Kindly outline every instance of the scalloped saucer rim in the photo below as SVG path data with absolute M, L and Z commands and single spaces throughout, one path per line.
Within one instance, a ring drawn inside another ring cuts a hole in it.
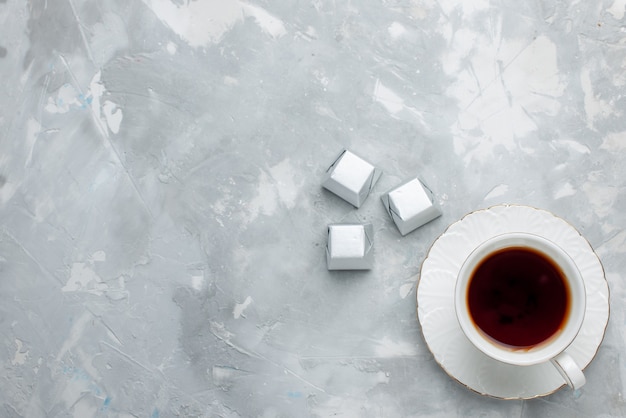
M 501 399 L 528 399 L 553 394 L 565 385 L 555 368 L 549 364 L 530 366 L 514 366 L 501 363 L 488 357 L 471 345 L 457 324 L 454 310 L 453 295 L 449 288 L 454 285 L 459 268 L 467 255 L 478 243 L 498 234 L 514 231 L 536 233 L 554 241 L 565 249 L 572 257 L 581 271 L 587 287 L 587 304 L 585 320 L 579 334 L 568 349 L 584 370 L 593 359 L 603 341 L 610 314 L 609 309 L 609 289 L 601 262 L 588 241 L 569 223 L 548 211 L 524 205 L 501 204 L 470 212 L 449 226 L 432 244 L 422 264 L 416 289 L 418 318 L 426 344 L 436 361 L 451 378 L 473 391 L 483 395 Z M 472 229 L 476 234 L 462 234 Z

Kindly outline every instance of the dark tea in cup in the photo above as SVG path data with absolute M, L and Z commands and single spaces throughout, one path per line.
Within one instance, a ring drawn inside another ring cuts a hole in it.
M 490 253 L 477 264 L 470 276 L 467 292 L 467 303 L 472 322 L 488 337 L 501 344 L 515 348 L 532 347 L 548 340 L 564 326 L 570 307 L 570 296 L 566 278 L 563 272 L 555 262 L 543 253 L 532 248 L 524 247 L 508 247 Z
M 456 316 L 462 331 L 475 348 L 495 360 L 515 366 L 529 366 L 550 362 L 568 385 L 575 389 L 585 384 L 585 378 L 582 370 L 567 350 L 578 334 L 584 320 L 586 305 L 586 292 L 582 276 L 573 258 L 554 242 L 535 234 L 520 232 L 511 232 L 495 236 L 477 245 L 464 261 L 457 276 L 454 299 Z

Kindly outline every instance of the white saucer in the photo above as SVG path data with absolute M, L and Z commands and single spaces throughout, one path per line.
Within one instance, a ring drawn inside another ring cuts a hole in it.
M 526 232 L 540 235 L 551 240 L 563 248 L 575 261 L 585 280 L 587 304 L 584 322 L 578 335 L 567 351 L 583 369 L 592 361 L 603 339 L 609 316 L 609 290 L 600 261 L 588 242 L 576 229 L 563 220 L 546 211 L 519 205 L 500 205 L 471 213 L 450 226 L 434 243 L 422 265 L 417 291 L 418 316 L 426 343 L 438 363 L 451 377 L 472 390 L 481 394 L 503 399 L 526 399 L 550 394 L 564 386 L 565 382 L 551 363 L 528 366 L 513 366 L 493 360 L 474 347 L 463 333 L 456 319 L 454 304 L 454 291 L 457 274 L 464 260 L 476 246 L 493 236 L 508 232 Z

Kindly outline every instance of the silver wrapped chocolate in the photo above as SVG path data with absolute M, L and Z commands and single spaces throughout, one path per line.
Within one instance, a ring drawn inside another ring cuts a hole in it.
M 384 194 L 381 198 L 386 210 L 396 225 L 399 231 L 403 236 L 438 217 L 442 214 L 438 204 L 435 202 L 433 192 L 418 178 L 412 178 Z
M 349 151 L 344 149 L 329 167 L 326 171 L 322 184 L 323 187 L 337 195 L 358 208 L 365 200 L 381 175 L 381 171 L 372 164 L 366 161 Z
M 373 266 L 373 236 L 374 232 L 372 224 L 369 223 L 365 224 L 332 224 L 328 225 L 328 237 L 326 250 L 327 262 L 327 268 L 330 270 L 370 270 Z

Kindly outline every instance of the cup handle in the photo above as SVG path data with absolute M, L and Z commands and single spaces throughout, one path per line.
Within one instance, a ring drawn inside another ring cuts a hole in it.
M 585 385 L 586 379 L 582 371 L 571 356 L 567 352 L 563 352 L 551 360 L 551 361 L 565 381 L 574 391 Z

